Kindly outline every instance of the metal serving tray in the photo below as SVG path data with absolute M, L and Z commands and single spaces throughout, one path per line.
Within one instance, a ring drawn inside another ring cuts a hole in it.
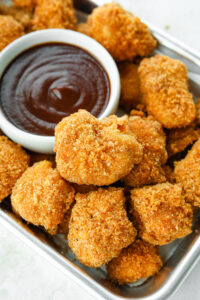
M 193 233 L 183 239 L 177 240 L 167 245 L 160 247 L 161 255 L 165 265 L 158 275 L 153 278 L 137 282 L 135 284 L 119 287 L 109 282 L 104 268 L 87 268 L 77 261 L 67 245 L 67 241 L 63 235 L 50 236 L 40 229 L 31 225 L 29 226 L 13 214 L 10 207 L 10 201 L 7 197 L 0 206 L 0 223 L 6 227 L 27 244 L 29 245 L 64 273 L 69 274 L 71 278 L 93 295 L 94 299 L 132 299 L 155 300 L 167 299 L 177 288 L 188 274 L 197 262 L 200 256 L 200 224 L 198 216 L 195 219 Z M 193 51 L 165 33 L 145 21 L 159 42 L 159 45 L 155 52 L 164 54 L 181 60 L 186 64 L 189 71 L 189 75 L 190 91 L 194 94 L 195 98 L 200 97 L 200 54 Z M 91 0 L 85 7 L 85 0 L 80 1 L 76 0 L 76 8 L 79 3 L 79 8 L 82 12 L 78 14 L 81 19 L 85 18 L 84 11 L 88 14 L 94 5 L 102 4 L 101 0 L 93 1 L 93 6 L 91 6 Z

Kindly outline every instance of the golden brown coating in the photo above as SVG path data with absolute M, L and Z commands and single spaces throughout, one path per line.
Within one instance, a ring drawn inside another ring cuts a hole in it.
M 127 185 L 133 187 L 137 187 L 149 184 L 161 183 L 166 181 L 165 173 L 163 167 L 167 159 L 166 144 L 166 138 L 160 123 L 156 121 L 151 117 L 144 118 L 137 116 L 131 116 L 129 119 L 129 127 L 132 133 L 136 138 L 138 142 L 142 144 L 143 148 L 143 159 L 139 164 L 134 166 L 130 173 L 124 178 L 123 177 L 123 182 Z
M 11 199 L 13 210 L 25 220 L 37 226 L 42 226 L 51 234 L 56 234 L 58 226 L 62 221 L 66 212 L 67 212 L 74 200 L 74 190 L 69 183 L 63 180 L 56 169 L 53 169 L 50 161 L 42 161 L 37 163 L 36 163 L 31 167 L 27 169 L 17 182 L 14 187 L 12 192 Z
M 77 23 L 77 28 L 76 28 L 78 32 L 82 33 L 89 36 L 89 27 L 87 23 L 79 23 L 78 25 Z
M 115 257 L 118 256 L 121 250 L 129 245 L 135 240 L 136 234 L 136 230 L 128 219 L 125 208 L 125 202 L 126 200 L 122 189 L 109 187 L 108 189 L 99 188 L 98 191 L 91 192 L 87 194 L 76 194 L 76 202 L 73 208 L 69 226 L 68 242 L 70 247 L 82 264 L 91 267 L 100 267 Z
M 24 34 L 23 26 L 18 22 L 11 16 L 8 16 L 0 15 L 0 51 L 2 50 L 13 41 L 18 38 Z
M 157 42 L 152 35 L 149 30 L 147 26 L 131 13 L 123 9 L 119 4 L 114 2 L 99 7 L 93 10 L 92 14 L 89 16 L 88 21 L 90 36 L 92 37 L 104 46 L 117 61 L 132 60 L 136 56 L 147 56 L 152 53 L 157 44 Z
M 121 86 L 121 92 L 120 105 L 126 109 L 128 111 L 129 111 L 134 108 L 141 102 L 140 95 L 140 86 L 138 72 L 138 66 L 130 62 L 119 63 L 118 66 L 120 74 Z
M 176 154 L 181 152 L 185 149 L 190 145 L 194 143 L 200 136 L 200 128 L 197 127 L 196 122 L 192 122 L 189 126 L 181 128 L 177 128 L 173 129 L 167 131 L 167 148 L 168 156 L 171 157 Z
M 120 284 L 125 284 L 134 282 L 140 279 L 147 278 L 145 277 L 153 276 L 158 273 L 162 266 L 162 261 L 158 251 L 157 247 L 146 242 L 138 239 L 128 247 L 122 250 L 119 256 L 113 259 L 108 263 L 106 267 L 107 269 L 108 275 L 111 280 Z
M 38 0 L 13 0 L 13 3 L 17 6 L 22 8 L 29 9 L 31 11 L 34 9 Z
M 73 7 L 73 3 L 72 0 L 37 0 L 37 4 L 34 15 L 33 22 L 33 30 L 38 30 L 52 28 L 56 28 L 75 29 L 76 24 L 75 11 Z
M 195 106 L 192 95 L 188 89 L 188 78 L 186 66 L 181 61 L 170 58 L 166 56 L 156 55 L 154 57 L 143 59 L 138 70 L 140 81 L 140 87 L 143 99 L 147 107 L 147 110 L 149 114 L 154 116 L 162 125 L 168 129 L 187 126 L 194 121 L 196 114 Z
M 0 15 L 9 15 L 11 16 L 23 26 L 25 32 L 26 32 L 30 31 L 32 24 L 31 26 L 31 21 L 32 15 L 30 12 L 19 7 L 13 6 L 15 5 L 8 6 L 1 4 L 0 5 Z
M 178 238 L 181 238 L 191 233 L 191 229 L 193 217 L 193 212 L 190 204 L 185 202 L 185 200 L 182 188 L 180 184 L 173 185 L 169 183 L 164 183 L 153 186 L 149 186 L 138 189 L 131 190 L 131 199 L 130 203 L 131 205 L 130 212 L 133 217 L 133 220 L 138 227 L 139 231 L 139 236 L 144 240 L 152 244 L 159 245 L 163 245 L 169 243 Z
M 174 171 L 176 179 L 178 183 L 182 184 L 185 193 L 186 201 L 190 202 L 193 206 L 200 207 L 200 138 L 193 146 L 184 159 L 180 161 L 175 164 L 175 169 Z
M 200 125 L 200 98 L 199 98 L 196 103 L 196 120 L 198 125 Z
M 142 146 L 136 141 L 135 137 L 127 133 L 123 132 L 125 126 L 124 124 L 125 120 L 122 117 L 122 125 L 119 125 L 121 118 L 114 117 L 100 121 L 85 110 L 79 110 L 79 111 L 65 118 L 56 126 L 55 133 L 55 147 L 57 168 L 63 178 L 73 183 L 91 185 L 108 185 L 113 183 L 129 173 L 133 166 L 135 164 L 140 162 L 142 158 Z M 128 128 L 127 120 L 126 122 L 127 128 Z
M 18 179 L 28 167 L 29 163 L 29 157 L 26 153 L 21 147 L 21 146 L 14 143 L 4 136 L 0 136 L 0 202 L 6 197 L 11 194 L 12 189 Z

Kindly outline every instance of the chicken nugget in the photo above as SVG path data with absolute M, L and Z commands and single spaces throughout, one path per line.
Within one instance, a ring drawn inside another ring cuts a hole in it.
M 162 266 L 162 261 L 158 251 L 157 247 L 146 242 L 138 239 L 128 247 L 122 250 L 119 256 L 113 259 L 108 263 L 106 267 L 109 277 L 112 281 L 117 282 L 121 285 L 123 284 L 132 283 L 140 279 L 143 279 L 150 276 L 153 276 L 158 273 Z
M 106 4 L 93 10 L 92 14 L 88 18 L 88 23 L 90 36 L 92 37 L 104 46 L 117 61 L 130 60 L 137 56 L 147 56 L 152 53 L 152 52 L 157 45 L 157 42 L 152 35 L 149 30 L 147 26 L 131 13 L 123 9 L 121 5 L 115 2 L 113 3 Z
M 166 144 L 166 138 L 162 128 L 161 124 L 155 120 L 151 117 L 147 117 L 131 116 L 129 119 L 129 127 L 131 131 L 135 136 L 138 142 L 142 144 L 143 148 L 143 159 L 139 164 L 134 166 L 130 173 L 124 178 L 121 180 L 127 185 L 133 187 L 137 187 L 149 184 L 161 183 L 166 181 L 165 173 L 162 166 L 164 165 L 167 159 Z
M 68 242 L 70 247 L 81 263 L 89 267 L 100 267 L 115 257 L 118 256 L 121 250 L 129 245 L 135 240 L 136 234 L 136 230 L 128 219 L 125 208 L 125 202 L 126 200 L 122 189 L 109 187 L 108 189 L 99 188 L 98 191 L 94 191 L 87 194 L 76 194 L 76 202 L 73 208 L 69 226 Z
M 142 147 L 131 134 L 123 132 L 128 125 L 127 121 L 122 118 L 122 124 L 120 125 L 121 118 L 114 117 L 100 121 L 85 110 L 79 110 L 79 111 L 63 119 L 55 128 L 55 147 L 57 168 L 63 178 L 71 182 L 79 184 L 94 185 L 102 186 L 111 184 L 128 174 L 135 164 L 140 162 L 142 158 Z
M 57 170 L 52 168 L 51 162 L 47 161 L 42 161 L 34 164 L 32 167 L 28 168 L 16 183 L 13 189 L 11 197 L 11 201 L 14 212 L 21 216 L 24 220 L 37 226 L 42 226 L 51 234 L 56 234 L 59 225 L 63 220 L 66 213 L 74 200 L 74 190 L 70 184 L 62 179 Z
M 8 6 L 1 4 L 0 5 L 0 15 L 9 15 L 11 16 L 18 22 L 23 26 L 25 32 L 29 32 L 31 29 L 32 24 L 31 23 L 32 18 L 32 14 L 28 11 L 19 7 L 13 6 L 15 5 Z
M 18 38 L 24 34 L 23 26 L 18 22 L 11 16 L 0 15 L 0 51 L 8 45 L 13 41 Z
M 133 189 L 131 192 L 130 213 L 132 215 L 134 223 L 139 230 L 139 236 L 144 240 L 155 245 L 163 245 L 169 243 L 178 238 L 181 238 L 191 233 L 191 229 L 193 218 L 193 213 L 191 205 L 185 202 L 182 186 L 178 184 L 173 185 L 169 183 L 165 183 L 161 184 L 158 184 L 154 186 L 149 186 L 137 189 Z
M 182 184 L 185 194 L 186 200 L 194 206 L 199 207 L 200 207 L 200 138 L 193 146 L 184 159 L 180 161 L 175 163 L 175 169 L 174 171 L 176 179 L 178 183 Z
M 192 95 L 188 89 L 188 78 L 186 66 L 180 61 L 161 55 L 155 55 L 154 57 L 143 59 L 138 70 L 140 81 L 140 89 L 142 94 L 143 100 L 147 107 L 147 112 L 152 115 L 167 129 L 185 127 L 194 121 L 196 114 L 195 106 Z
M 5 198 L 10 195 L 13 187 L 18 179 L 28 167 L 29 163 L 29 157 L 25 151 L 21 148 L 21 146 L 14 143 L 4 136 L 0 136 L 0 202 Z
M 140 86 L 138 72 L 138 66 L 130 62 L 119 63 L 118 66 L 120 74 L 121 86 L 121 93 L 120 104 L 125 110 L 129 112 L 129 111 L 137 106 L 141 102 L 140 93 Z
M 52 28 L 56 28 L 75 29 L 76 24 L 75 11 L 73 7 L 73 3 L 72 0 L 37 0 L 37 4 L 34 15 L 33 20 L 33 30 L 38 30 Z
M 167 133 L 167 148 L 168 156 L 171 157 L 178 153 L 182 152 L 183 151 L 190 145 L 200 138 L 200 128 L 197 127 L 196 122 L 192 122 L 189 126 L 181 128 L 177 128 L 169 130 L 165 133 Z

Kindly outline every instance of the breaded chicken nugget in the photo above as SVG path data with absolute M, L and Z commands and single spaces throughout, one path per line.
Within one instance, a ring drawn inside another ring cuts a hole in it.
M 31 167 L 27 169 L 17 182 L 14 187 L 12 192 L 11 199 L 13 210 L 25 220 L 37 226 L 42 226 L 51 234 L 56 234 L 59 225 L 63 220 L 65 214 L 68 210 L 74 200 L 74 190 L 69 183 L 63 180 L 56 169 L 53 169 L 50 161 L 42 161 L 37 163 L 36 163 Z
M 106 266 L 109 278 L 113 281 L 122 284 L 131 283 L 144 278 L 151 276 L 153 276 L 158 273 L 162 266 L 162 261 L 159 255 L 158 249 L 157 247 L 146 242 L 138 239 L 128 247 L 122 250 L 119 256 L 111 260 Z
M 30 12 L 19 7 L 13 6 L 15 5 L 8 6 L 1 4 L 0 5 L 0 15 L 9 15 L 13 17 L 13 18 L 23 26 L 25 32 L 31 31 L 30 30 L 32 25 L 31 22 L 32 15 Z
M 200 138 L 200 128 L 197 127 L 196 121 L 194 122 L 192 122 L 189 126 L 181 128 L 172 129 L 167 131 L 167 148 L 168 156 L 171 157 L 176 154 L 181 152 L 185 149 L 190 145 Z
M 75 13 L 72 0 L 37 0 L 37 4 L 34 15 L 33 22 L 33 30 L 38 30 L 52 28 L 58 28 L 75 29 L 76 22 Z
M 25 8 L 31 11 L 34 9 L 38 0 L 13 0 L 13 3 L 17 6 L 23 8 Z
M 65 118 L 56 126 L 55 133 L 55 147 L 57 168 L 63 178 L 71 182 L 79 184 L 96 185 L 102 186 L 111 184 L 128 174 L 135 164 L 140 162 L 142 158 L 142 147 L 136 140 L 134 136 L 123 132 L 125 126 L 124 124 L 125 120 L 123 118 L 122 126 L 120 126 L 120 117 L 115 119 L 119 121 L 113 121 L 115 118 L 100 121 L 85 110 L 79 110 L 79 111 Z M 127 127 L 128 129 L 128 124 L 126 121 Z
M 93 10 L 92 14 L 89 16 L 88 21 L 90 36 L 92 37 L 104 46 L 117 61 L 132 60 L 136 56 L 147 56 L 152 53 L 158 42 L 154 39 L 147 26 L 131 13 L 125 10 L 117 3 L 109 3 L 97 8 Z
M 79 23 L 81 24 L 77 24 L 77 28 L 76 28 L 78 32 L 82 33 L 86 35 L 89 35 L 89 27 L 87 23 Z
M 131 190 L 130 212 L 133 217 L 133 219 L 139 230 L 139 236 L 144 240 L 155 245 L 163 245 L 171 242 L 177 238 L 181 238 L 191 233 L 191 229 L 193 217 L 193 212 L 190 204 L 185 202 L 182 188 L 180 184 L 173 185 L 169 183 L 165 183 L 152 186 L 145 187 L 138 189 Z
M 192 95 L 188 89 L 188 78 L 186 66 L 181 61 L 170 58 L 166 56 L 156 55 L 153 57 L 145 59 L 141 62 L 138 70 L 140 81 L 140 89 L 149 114 L 154 116 L 162 125 L 168 129 L 187 126 L 194 121 L 196 114 L 195 106 Z
M 121 86 L 121 92 L 120 105 L 126 109 L 128 111 L 132 110 L 131 109 L 136 107 L 141 102 L 140 95 L 140 86 L 138 72 L 138 66 L 130 62 L 119 63 L 118 66 L 120 74 Z
M 154 120 L 151 116 L 146 118 L 137 116 L 131 116 L 129 119 L 129 127 L 132 133 L 136 138 L 138 142 L 142 144 L 143 148 L 143 159 L 139 164 L 134 166 L 130 173 L 122 180 L 126 185 L 133 187 L 137 187 L 149 184 L 161 183 L 166 181 L 165 173 L 162 166 L 164 165 L 167 159 L 166 144 L 166 138 L 160 123 Z
M 69 226 L 68 242 L 70 247 L 82 264 L 91 267 L 100 267 L 115 257 L 118 256 L 121 250 L 129 245 L 135 240 L 136 234 L 136 230 L 128 219 L 125 208 L 125 202 L 126 200 L 122 189 L 109 187 L 107 190 L 100 188 L 96 191 L 85 194 L 76 194 L 76 202 L 73 208 Z
M 18 179 L 28 167 L 29 163 L 29 157 L 26 153 L 21 147 L 21 146 L 14 143 L 9 140 L 8 139 L 8 138 L 4 136 L 0 136 L 0 202 L 6 197 L 11 194 L 12 189 Z
M 23 27 L 20 23 L 15 20 L 12 16 L 8 16 L 0 15 L 0 51 L 8 45 L 13 41 L 18 38 L 24 34 Z
M 175 169 L 174 171 L 176 179 L 178 183 L 182 184 L 185 194 L 186 200 L 192 204 L 193 206 L 200 207 L 200 138 L 193 146 L 184 159 L 176 163 L 175 164 Z

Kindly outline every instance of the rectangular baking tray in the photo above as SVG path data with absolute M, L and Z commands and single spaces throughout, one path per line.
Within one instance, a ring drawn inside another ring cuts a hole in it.
M 71 279 L 87 290 L 96 299 L 119 299 L 166 300 L 178 287 L 196 264 L 200 256 L 200 223 L 198 215 L 195 218 L 193 233 L 186 237 L 175 241 L 167 245 L 160 247 L 161 254 L 164 264 L 164 266 L 157 276 L 125 286 L 120 287 L 112 284 L 107 278 L 105 268 L 88 268 L 84 266 L 76 260 L 74 255 L 68 247 L 66 239 L 63 235 L 50 236 L 40 229 L 26 223 L 13 214 L 10 205 L 10 199 L 6 198 L 0 206 L 0 223 L 5 226 L 9 230 L 65 274 L 71 277 Z M 149 27 L 152 32 L 159 42 L 159 45 L 155 52 L 167 55 L 173 58 L 179 59 L 185 63 L 188 69 L 189 75 L 189 84 L 191 92 L 195 95 L 195 101 L 200 95 L 200 54 L 196 52 L 147 22 L 143 20 Z M 87 16 L 82 12 L 78 12 L 79 19 L 84 20 Z M 102 1 L 95 0 L 96 5 Z

